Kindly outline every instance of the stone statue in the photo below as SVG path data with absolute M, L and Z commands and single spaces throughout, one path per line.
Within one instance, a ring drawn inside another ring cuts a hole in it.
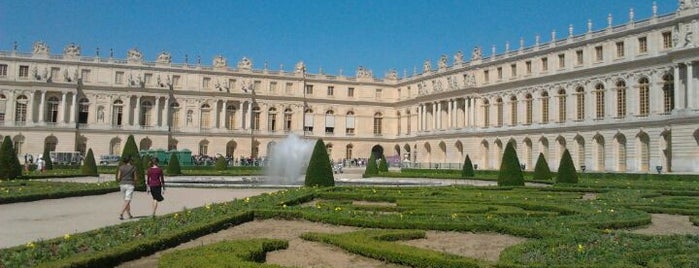
M 158 63 L 169 64 L 172 62 L 171 58 L 171 54 L 167 52 L 163 51 L 158 55 L 156 62 Z
M 35 78 L 37 80 L 41 79 L 40 78 L 40 77 L 38 73 L 38 69 L 36 65 L 34 65 L 31 70 L 31 76 Z
M 689 23 L 685 24 L 684 27 L 685 28 L 684 33 L 684 42 L 683 47 L 693 47 L 692 41 L 693 37 L 692 24 L 696 24 L 696 20 L 694 20 L 691 24 Z
M 131 48 L 127 53 L 127 60 L 130 62 L 141 62 L 143 58 L 143 56 L 141 52 L 136 48 Z
M 395 69 L 391 69 L 393 70 L 390 70 L 386 76 L 386 79 L 391 80 L 396 80 L 398 79 L 397 72 Z
M 303 61 L 299 61 L 295 66 L 295 73 L 304 73 L 306 71 L 306 67 Z
M 243 70 L 252 70 L 252 63 L 248 58 L 244 57 L 238 62 L 237 68 Z
M 131 86 L 135 86 L 135 81 L 132 74 L 129 74 L 128 80 L 128 84 L 131 88 Z
M 372 78 L 373 76 L 373 75 L 372 71 L 368 70 L 369 69 L 362 67 L 364 66 L 359 66 L 356 73 L 356 77 L 359 78 Z
M 464 56 L 462 51 L 460 49 L 454 56 L 454 62 L 455 64 L 459 64 L 463 63 L 463 56 Z
M 227 67 L 227 59 L 220 55 L 217 55 L 213 60 L 213 66 L 216 68 L 223 68 Z
M 100 122 L 104 122 L 104 108 L 103 106 L 99 106 L 98 108 L 97 117 L 97 121 Z
M 72 80 L 70 76 L 67 68 L 63 70 L 63 80 L 69 82 L 73 81 Z
M 49 53 L 49 48 L 47 44 L 41 41 L 38 41 L 34 43 L 33 48 L 33 54 L 38 55 L 48 55 Z
M 482 59 L 482 52 L 480 47 L 474 47 L 472 54 L 471 60 L 478 60 Z
M 443 70 L 447 68 L 448 66 L 448 60 L 446 55 L 441 55 L 440 59 L 438 64 L 439 70 Z
M 46 80 L 50 77 L 48 77 L 49 74 L 48 69 L 47 67 L 43 67 L 45 68 L 43 69 L 41 78 L 45 80 Z
M 80 56 L 81 48 L 73 43 L 72 43 L 65 47 L 63 52 L 65 56 L 69 56 L 74 57 Z
M 423 73 L 427 73 L 431 72 L 431 63 L 429 59 L 426 59 L 423 65 Z
M 474 74 L 472 73 L 467 73 L 465 74 L 464 75 L 464 85 L 467 87 L 471 87 L 475 86 L 476 83 Z

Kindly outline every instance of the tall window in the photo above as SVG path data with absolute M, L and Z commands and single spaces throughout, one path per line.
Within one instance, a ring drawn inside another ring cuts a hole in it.
M 173 87 L 181 87 L 181 77 L 178 75 L 173 75 L 172 78 L 172 83 Z M 235 87 L 234 86 L 234 84 L 230 84 L 231 88 Z
M 201 118 L 200 124 L 201 128 L 207 129 L 211 127 L 210 121 L 211 117 L 211 109 L 209 104 L 206 103 L 202 105 L 200 110 L 201 114 L 200 120 Z
M 328 86 L 327 89 L 327 95 L 329 96 L 333 96 L 334 94 L 334 86 Z
M 313 110 L 311 109 L 306 109 L 304 113 L 304 132 L 307 133 L 312 134 L 313 130 L 314 123 Z
M 621 118 L 625 117 L 626 113 L 626 86 L 625 81 L 618 81 L 616 85 L 617 93 L 617 118 Z
M 27 117 L 27 107 L 28 99 L 25 95 L 21 95 L 16 98 L 15 118 L 15 122 L 21 124 L 22 124 L 26 123 Z
M 0 77 L 6 77 L 7 75 L 8 65 L 6 64 L 0 64 Z
M 47 102 L 46 113 L 45 121 L 50 123 L 54 123 L 58 122 L 58 113 L 59 101 L 57 97 L 53 96 L 49 98 Z
M 600 83 L 595 86 L 595 92 L 596 114 L 596 119 L 600 119 L 604 118 L 605 110 L 605 98 L 604 85 Z
M 585 114 L 585 95 L 584 88 L 579 86 L 576 90 L 576 119 L 579 120 L 584 120 Z
M 287 132 L 291 131 L 292 127 L 292 118 L 293 110 L 292 112 L 291 108 L 286 108 L 284 112 L 284 131 Z
M 122 126 L 123 122 L 122 123 L 123 111 L 123 101 L 119 100 L 115 100 L 113 104 L 112 113 L 112 125 L 115 126 Z
M 617 137 L 617 167 L 618 171 L 626 171 L 626 141 L 625 137 L 621 136 Z
M 277 123 L 276 121 L 277 117 L 277 112 L 276 108 L 273 107 L 268 110 L 268 116 L 267 121 L 268 127 L 267 125 L 267 130 L 271 132 L 275 132 Z
M 305 92 L 306 95 L 313 95 L 313 85 L 306 85 Z
M 531 61 L 526 61 L 525 64 L 526 74 L 528 75 L 532 73 L 532 65 Z
M 7 102 L 7 98 L 4 94 L 0 94 L 0 126 L 5 120 L 5 114 Z M 0 134 L 0 138 L 2 138 L 1 136 Z
M 543 72 L 548 71 L 548 59 L 547 57 L 543 57 L 542 59 L 541 57 L 541 68 Z
M 669 74 L 667 74 L 663 76 L 663 101 L 664 107 L 663 111 L 666 113 L 670 113 L 674 108 L 674 79 L 673 75 Z
M 498 80 L 502 80 L 503 76 L 503 74 L 502 67 L 497 67 L 497 78 Z
M 595 60 L 598 62 L 602 62 L 603 60 L 603 47 L 601 46 L 596 46 L 595 49 Z
M 501 127 L 503 124 L 503 119 L 504 115 L 503 110 L 503 102 L 502 98 L 497 98 L 496 101 L 497 119 L 496 124 L 497 127 Z
M 202 82 L 202 86 L 205 90 L 206 89 L 210 88 L 211 82 L 211 78 L 207 77 L 204 77 Z
M 373 123 L 373 133 L 378 136 L 382 135 L 382 123 L 383 117 L 382 113 L 378 112 L 374 114 Z
M 19 68 L 19 78 L 22 79 L 27 79 L 29 75 L 29 66 L 25 65 L 21 65 Z
M 260 117 L 261 111 L 260 107 L 254 107 L 252 110 L 252 117 L 253 115 L 252 122 L 252 129 L 256 130 L 260 130 Z
M 334 134 L 335 120 L 334 115 L 334 111 L 330 110 L 327 110 L 325 114 L 325 132 L 327 135 L 331 135 Z
M 149 101 L 143 101 L 140 108 L 141 110 L 140 117 L 141 115 L 140 121 L 140 125 L 143 126 L 149 126 L 151 125 L 151 121 L 153 106 L 151 102 Z
M 87 69 L 83 69 L 82 71 L 81 69 L 81 77 L 84 83 L 85 82 L 91 82 L 91 70 Z M 149 77 L 147 73 L 145 77 L 147 79 L 149 79 Z M 152 77 L 152 74 L 150 74 L 150 77 Z M 150 80 L 146 80 L 147 83 Z
M 354 97 L 354 89 L 353 87 L 349 87 L 347 92 L 347 96 L 350 97 Z
M 226 108 L 226 128 L 230 130 L 234 129 L 236 125 L 235 116 L 236 118 L 236 113 L 237 111 L 235 106 L 233 105 L 228 105 Z
M 205 140 L 203 141 L 201 141 L 199 145 L 199 154 L 202 155 L 207 155 L 208 153 L 208 148 L 209 142 Z
M 533 120 L 533 99 L 531 94 L 527 94 L 525 98 L 526 112 L 526 124 L 528 125 L 532 124 Z
M 353 158 L 352 156 L 353 146 L 352 144 L 348 144 L 346 147 L 346 149 L 345 158 L 349 159 Z
M 406 128 L 407 134 L 410 134 L 411 132 L 411 112 L 412 111 L 408 110 L 406 112 L 406 121 L 407 125 Z
M 558 65 L 559 69 L 561 69 L 565 68 L 565 54 L 559 54 L 558 57 Z
M 511 78 L 516 78 L 517 74 L 517 68 L 516 64 L 511 64 Z
M 490 78 L 489 77 L 489 70 L 484 70 L 484 82 L 487 83 L 488 83 Z
M 547 124 L 549 121 L 549 96 L 548 92 L 543 92 L 541 96 L 542 108 L 541 112 L 542 110 L 541 118 L 542 116 L 541 123 L 543 124 Z
M 644 77 L 639 80 L 639 112 L 640 116 L 647 116 L 649 113 L 649 83 L 648 79 Z
M 115 79 L 114 83 L 117 84 L 123 84 L 124 82 L 124 72 L 116 72 L 115 75 Z M 53 78 L 53 75 L 52 76 Z
M 271 83 L 270 81 L 269 88 L 269 92 L 272 93 L 276 93 L 277 89 L 277 83 L 276 81 L 272 81 Z
M 565 121 L 567 116 L 566 111 L 566 93 L 564 89 L 560 89 L 558 92 L 558 96 L 559 100 L 558 104 L 558 123 L 563 122 Z
M 381 88 L 377 88 L 375 91 L 375 98 L 378 99 L 382 98 L 382 90 Z
M 289 95 L 293 94 L 293 83 L 286 83 L 285 86 L 285 94 Z
M 346 135 L 354 135 L 355 131 L 355 117 L 354 112 L 350 111 L 346 113 L 346 132 L 345 130 Z
M 576 53 L 576 64 L 578 65 L 582 65 L 583 63 L 583 58 L 584 60 L 583 54 L 583 50 L 577 50 Z
M 489 101 L 486 99 L 484 99 L 483 102 L 483 127 L 488 127 L 490 124 L 489 119 L 490 115 L 489 110 Z
M 171 105 L 172 113 L 171 121 L 171 125 L 173 128 L 177 128 L 180 127 L 180 113 L 181 113 L 179 104 L 177 102 L 173 102 Z
M 401 134 L 401 129 L 402 125 L 401 118 L 401 114 L 399 110 L 396 115 L 397 119 L 396 121 L 397 125 L 396 134 L 399 135 Z
M 78 121 L 79 124 L 86 124 L 87 122 L 88 117 L 89 113 L 89 100 L 86 98 L 81 98 L 79 102 Z
M 672 33 L 669 31 L 662 33 L 663 48 L 666 49 L 672 48 Z
M 517 123 L 517 118 L 518 114 L 517 113 L 518 105 L 516 96 L 512 95 L 510 99 L 511 109 L 511 120 L 510 125 L 515 126 Z
M 625 51 L 624 42 L 622 41 L 618 42 L 616 42 L 616 57 L 619 58 L 623 58 L 625 55 Z
M 639 37 L 638 40 L 638 52 L 642 54 L 643 53 L 647 53 L 647 37 L 643 36 L 645 37 Z

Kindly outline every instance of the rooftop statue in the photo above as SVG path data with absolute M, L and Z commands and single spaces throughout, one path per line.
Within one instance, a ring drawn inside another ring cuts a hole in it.
M 252 70 L 252 62 L 248 58 L 244 57 L 238 62 L 237 68 L 238 66 L 238 69 L 247 70 Z
M 131 48 L 127 53 L 127 60 L 130 62 L 141 62 L 143 59 L 143 54 L 136 48 Z
M 80 46 L 76 45 L 73 43 L 72 43 L 65 47 L 63 52 L 65 56 L 80 56 L 81 50 Z
M 49 48 L 47 44 L 45 42 L 41 41 L 38 41 L 34 43 L 33 48 L 33 54 L 38 55 L 48 55 L 49 53 Z
M 223 68 L 227 67 L 227 59 L 220 55 L 217 55 L 213 60 L 213 66 L 217 68 Z
M 156 62 L 159 63 L 163 63 L 168 64 L 172 62 L 172 58 L 170 53 L 163 51 L 162 51 L 157 58 Z

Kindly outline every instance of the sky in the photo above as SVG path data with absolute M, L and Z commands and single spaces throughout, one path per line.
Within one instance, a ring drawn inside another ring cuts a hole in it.
M 291 70 L 298 61 L 304 61 L 309 73 L 354 76 L 358 66 L 368 68 L 379 79 L 392 69 L 397 70 L 399 76 L 411 75 L 415 69 L 421 72 L 424 61 L 430 59 L 434 70 L 440 55 L 447 55 L 450 65 L 455 53 L 461 49 L 468 60 L 474 47 L 482 47 L 484 57 L 490 55 L 492 46 L 496 46 L 497 53 L 503 53 L 507 41 L 511 50 L 519 48 L 520 38 L 524 38 L 525 46 L 532 46 L 538 33 L 542 42 L 548 42 L 554 29 L 559 39 L 568 35 L 568 26 L 572 24 L 576 35 L 586 32 L 588 19 L 592 21 L 594 31 L 606 27 L 608 14 L 612 14 L 614 25 L 629 22 L 629 9 L 633 8 L 636 21 L 652 16 L 652 0 L 435 0 L 267 0 L 247 1 L 127 0 L 113 1 L 91 0 L 0 0 L 0 51 L 11 51 L 15 41 L 20 52 L 31 52 L 33 43 L 40 40 L 48 43 L 52 54 L 60 54 L 69 43 L 80 45 L 83 56 L 95 56 L 98 47 L 101 57 L 108 57 L 111 49 L 115 58 L 125 59 L 128 49 L 137 48 L 142 52 L 146 61 L 153 61 L 163 51 L 170 52 L 174 63 L 184 63 L 186 54 L 191 65 L 200 57 L 202 65 L 212 65 L 212 60 L 217 54 L 227 58 L 229 66 L 234 66 L 243 56 L 252 60 L 254 69 Z M 678 0 L 657 0 L 658 15 L 674 12 L 678 5 Z

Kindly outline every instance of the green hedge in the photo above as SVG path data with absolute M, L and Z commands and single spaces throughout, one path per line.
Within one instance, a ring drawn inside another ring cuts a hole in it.
M 262 264 L 266 259 L 266 253 L 270 251 L 285 249 L 288 247 L 288 241 L 273 239 L 252 239 L 250 240 L 240 240 L 224 241 L 204 246 L 202 246 L 166 253 L 160 258 L 159 267 L 200 267 L 204 264 L 209 267 L 283 267 L 278 265 Z

